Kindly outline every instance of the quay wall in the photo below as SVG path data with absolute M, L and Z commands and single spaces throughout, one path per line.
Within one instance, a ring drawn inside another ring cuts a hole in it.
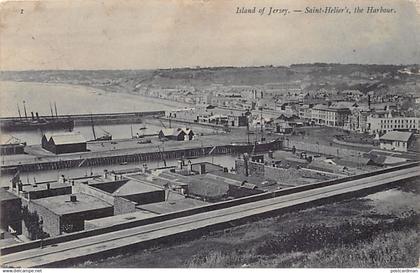
M 160 117 L 165 115 L 165 111 L 148 111 L 146 112 L 137 112 L 115 113 L 91 114 L 77 114 L 69 115 L 47 116 L 40 116 L 41 119 L 45 119 L 50 120 L 50 119 L 65 120 L 69 119 L 74 120 L 75 125 L 91 125 L 92 119 L 96 125 L 114 124 L 135 123 L 143 122 L 143 118 L 152 117 Z M 18 117 L 0 117 L 0 123 L 12 121 L 18 121 L 21 119 Z
M 321 144 L 308 143 L 301 141 L 291 140 L 289 139 L 284 141 L 284 146 L 290 149 L 294 147 L 298 150 L 302 150 L 314 153 L 329 155 L 339 157 L 353 157 L 357 158 L 363 156 L 364 152 L 352 149 L 348 149 L 335 147 Z
M 34 171 L 53 170 L 68 168 L 85 167 L 108 165 L 137 162 L 144 162 L 161 160 L 176 159 L 192 157 L 199 157 L 206 156 L 210 154 L 215 155 L 244 153 L 245 152 L 250 152 L 254 149 L 254 145 L 250 144 L 251 145 L 228 145 L 209 147 L 182 149 L 160 152 L 136 153 L 129 153 L 122 155 L 99 156 L 95 157 L 80 159 L 74 159 L 62 160 L 58 157 L 55 161 L 43 162 L 38 162 L 16 165 L 3 166 L 0 170 L 0 174 L 12 174 L 19 170 L 22 172 Z M 274 142 L 259 144 L 255 146 L 255 152 L 265 152 L 269 150 L 276 150 L 282 148 L 282 141 L 276 141 Z

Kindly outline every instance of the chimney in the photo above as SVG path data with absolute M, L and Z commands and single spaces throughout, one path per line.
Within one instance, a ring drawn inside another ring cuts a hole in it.
M 183 167 L 183 161 L 182 160 L 178 160 L 178 165 L 179 169 L 181 169 L 182 171 Z
M 36 112 L 36 119 L 39 121 L 40 120 L 38 112 Z
M 106 168 L 104 171 L 104 175 L 103 176 L 105 179 L 108 178 L 108 171 Z
M 77 202 L 77 198 L 76 195 L 70 195 L 70 202 Z

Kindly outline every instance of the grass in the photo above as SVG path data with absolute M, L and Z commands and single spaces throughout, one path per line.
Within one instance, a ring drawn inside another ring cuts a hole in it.
M 324 226 L 305 225 L 291 234 L 276 236 L 244 250 L 238 248 L 231 251 L 222 251 L 218 250 L 194 255 L 191 260 L 186 263 L 186 267 L 203 267 L 207 268 L 216 267 L 337 267 L 341 268 L 346 267 L 413 267 L 417 265 L 419 241 L 418 234 L 412 221 L 418 216 L 413 214 L 409 219 L 394 222 L 387 226 L 387 220 L 376 224 L 359 225 L 350 223 L 328 228 Z M 410 228 L 382 233 L 384 229 L 394 230 L 401 224 L 407 224 Z M 377 232 L 376 236 L 371 231 Z
M 404 193 L 399 197 L 410 200 L 409 206 L 403 206 L 398 210 L 384 210 L 378 210 L 378 204 L 369 199 L 359 198 L 321 206 L 257 221 L 204 235 L 200 238 L 195 238 L 188 241 L 174 241 L 171 245 L 157 246 L 152 249 L 142 250 L 138 249 L 123 255 L 77 265 L 79 267 L 192 267 L 196 268 L 231 267 L 344 267 L 414 267 L 418 265 L 419 250 L 420 242 L 418 228 L 418 222 L 420 210 L 417 199 L 408 199 L 407 194 L 419 193 L 414 182 L 412 186 L 399 190 Z

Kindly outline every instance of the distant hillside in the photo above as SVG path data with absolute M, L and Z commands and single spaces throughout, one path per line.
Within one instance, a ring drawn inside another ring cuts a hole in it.
M 192 86 L 199 88 L 213 84 L 234 85 L 262 85 L 268 83 L 295 82 L 299 83 L 305 88 L 317 89 L 327 87 L 340 89 L 358 89 L 364 92 L 396 86 L 403 84 L 407 81 L 415 81 L 419 79 L 414 76 L 404 75 L 397 72 L 404 66 L 390 65 L 329 64 L 316 63 L 314 64 L 298 64 L 287 67 L 266 66 L 262 67 L 226 67 L 204 68 L 184 68 L 149 70 L 85 70 L 66 71 L 62 70 L 52 71 L 42 71 L 0 72 L 0 80 L 25 81 L 77 84 L 96 87 L 111 91 L 134 91 L 140 87 L 158 86 L 164 88 L 172 88 L 178 86 Z

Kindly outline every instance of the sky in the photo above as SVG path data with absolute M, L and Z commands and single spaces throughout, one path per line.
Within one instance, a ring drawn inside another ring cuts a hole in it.
M 420 0 L 384 0 L 380 1 L 362 0 L 353 1 L 335 0 L 264 0 L 258 1 L 238 0 L 92 0 L 45 0 L 39 1 L 3 1 L 0 5 L 0 70 L 109 69 L 146 69 L 183 67 L 285 65 L 314 62 L 345 63 L 408 64 L 420 63 Z M 348 7 L 352 14 L 309 14 L 292 12 L 286 15 L 266 15 L 270 7 L 304 11 L 308 8 L 327 7 Z M 375 7 L 393 8 L 396 13 L 384 14 L 353 13 L 356 6 L 366 9 L 370 6 Z M 256 14 L 237 14 L 237 8 L 256 8 Z M 263 16 L 257 13 L 260 8 L 266 8 Z

